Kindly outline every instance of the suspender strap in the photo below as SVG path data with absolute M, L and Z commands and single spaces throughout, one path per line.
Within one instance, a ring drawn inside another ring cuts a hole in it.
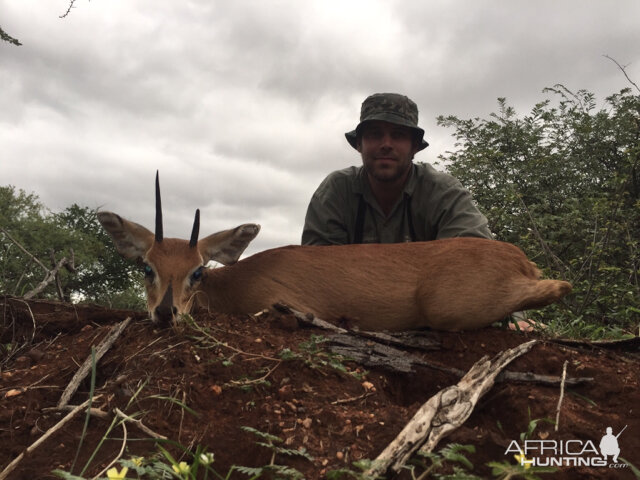
M 364 200 L 363 195 L 360 195 L 359 198 L 358 208 L 355 225 L 355 229 L 353 243 L 356 244 L 361 244 L 363 239 L 364 222 L 366 211 L 366 203 Z
M 405 197 L 408 226 L 409 227 L 410 241 L 415 242 L 417 238 L 416 235 L 413 220 L 411 205 L 411 198 L 407 195 Z

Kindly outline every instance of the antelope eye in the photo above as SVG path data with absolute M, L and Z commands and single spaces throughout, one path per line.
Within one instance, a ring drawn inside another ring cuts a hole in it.
M 192 273 L 191 278 L 192 282 L 200 281 L 202 277 L 203 273 L 204 267 L 201 266 Z
M 154 273 L 152 268 L 149 265 L 145 264 L 144 267 L 144 273 L 146 278 L 150 278 L 153 277 Z

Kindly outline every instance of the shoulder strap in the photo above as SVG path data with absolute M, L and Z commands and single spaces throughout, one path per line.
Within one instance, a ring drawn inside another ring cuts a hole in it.
M 358 209 L 356 218 L 354 235 L 353 242 L 355 244 L 361 244 L 363 239 L 364 222 L 366 211 L 366 203 L 364 200 L 363 195 L 360 195 L 359 198 Z
M 411 204 L 411 197 L 407 195 L 406 202 L 406 208 L 407 218 L 410 236 L 410 240 L 411 242 L 415 242 L 417 237 L 416 236 L 413 220 Z

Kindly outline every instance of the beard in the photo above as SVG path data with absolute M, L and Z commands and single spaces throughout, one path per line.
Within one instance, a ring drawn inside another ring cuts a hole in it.
M 380 182 L 389 183 L 395 182 L 402 178 L 406 175 L 412 164 L 411 158 L 406 161 L 394 160 L 396 161 L 387 161 L 383 163 L 376 159 L 363 162 L 364 169 L 368 176 Z

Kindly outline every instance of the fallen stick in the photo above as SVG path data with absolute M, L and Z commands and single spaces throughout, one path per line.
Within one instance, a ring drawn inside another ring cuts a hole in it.
M 375 394 L 372 392 L 368 392 L 356 397 L 351 397 L 343 399 L 339 399 L 332 402 L 330 403 L 333 405 L 339 405 L 353 402 L 364 399 L 370 396 L 371 396 Z
M 274 309 L 282 313 L 288 313 L 293 314 L 296 319 L 305 325 L 317 327 L 337 333 L 347 334 L 349 330 L 334 325 L 311 314 L 305 314 L 295 310 L 284 304 L 277 303 L 273 305 Z
M 116 407 L 113 411 L 116 417 L 123 419 L 121 420 L 132 422 L 142 431 L 155 439 L 167 440 L 167 437 L 155 432 L 143 424 L 141 420 L 129 416 Z M 91 408 L 87 410 L 91 416 L 104 420 L 108 420 L 111 416 L 109 412 L 104 411 L 98 408 Z M 51 407 L 43 408 L 42 412 L 48 412 L 71 411 L 78 407 L 75 406 L 68 405 L 61 407 Z
M 564 395 L 565 386 L 568 361 L 564 361 L 563 370 L 561 386 L 559 400 L 558 402 L 555 423 L 555 430 L 557 433 L 559 426 L 559 421 L 561 408 Z
M 373 462 L 373 467 L 365 474 L 373 477 L 384 475 L 389 469 L 397 474 L 403 466 L 418 449 L 427 452 L 432 451 L 440 440 L 465 422 L 471 414 L 479 399 L 493 386 L 496 377 L 506 365 L 516 358 L 527 352 L 536 344 L 538 340 L 532 340 L 498 354 L 490 361 L 487 355 L 476 362 L 458 384 L 445 388 L 429 399 L 418 411 L 400 433 Z
M 415 373 L 414 367 L 419 366 L 425 367 L 446 373 L 461 378 L 467 373 L 457 368 L 443 366 L 423 359 L 391 346 L 353 336 L 336 335 L 328 338 L 331 344 L 330 349 L 333 353 L 339 354 L 367 367 L 376 367 L 395 372 L 406 373 Z M 496 383 L 504 381 L 533 383 L 551 386 L 559 386 L 563 380 L 559 377 L 537 374 L 530 372 L 521 372 L 503 371 L 496 378 Z M 566 380 L 566 386 L 573 386 L 594 381 L 592 377 L 577 377 Z
M 505 381 L 523 382 L 527 382 L 550 386 L 559 386 L 563 384 L 567 386 L 575 386 L 584 383 L 590 383 L 594 381 L 594 377 L 577 377 L 569 379 L 559 377 L 536 374 L 529 372 L 521 372 L 503 371 L 496 379 L 497 383 Z
M 57 405 L 58 409 L 67 405 L 71 398 L 75 393 L 80 384 L 91 370 L 92 364 L 92 357 L 90 354 L 83 364 L 78 370 L 64 391 Z M 124 330 L 133 318 L 129 317 L 112 328 L 107 336 L 101 341 L 96 350 L 95 357 L 96 364 L 109 349 Z
M 466 373 L 459 369 L 447 367 L 432 363 L 395 348 L 390 345 L 429 350 L 439 350 L 439 344 L 428 337 L 422 331 L 393 333 L 345 330 L 310 314 L 304 314 L 282 304 L 275 304 L 274 308 L 281 312 L 293 314 L 297 320 L 303 324 L 331 331 L 337 334 L 328 338 L 335 346 L 331 346 L 331 351 L 349 358 L 368 367 L 379 367 L 391 371 L 404 373 L 413 372 L 413 366 L 422 366 L 444 372 L 462 378 Z M 530 372 L 518 372 L 504 371 L 494 380 L 498 382 L 511 381 L 538 384 L 552 386 L 559 386 L 564 381 L 566 386 L 574 386 L 595 381 L 592 377 L 578 377 L 563 380 L 559 377 L 537 374 Z
M 0 473 L 0 480 L 5 480 L 9 475 L 17 466 L 22 460 L 26 456 L 30 454 L 39 446 L 67 423 L 78 413 L 84 409 L 90 403 L 91 399 L 87 399 L 83 404 L 79 405 L 70 412 L 55 425 L 51 428 L 17 457 Z M 94 400 L 100 397 L 100 394 L 92 399 Z
M 93 408 L 88 409 L 88 413 L 92 416 L 100 419 L 105 420 L 109 419 L 109 413 L 102 410 L 98 408 L 93 407 Z M 61 407 L 47 407 L 40 410 L 44 413 L 53 412 L 67 411 L 71 411 L 78 406 L 72 405 L 66 405 Z
M 425 350 L 436 350 L 440 349 L 440 345 L 422 331 L 416 331 L 396 332 L 392 333 L 372 331 L 348 330 L 337 326 L 318 317 L 312 314 L 305 314 L 282 304 L 274 304 L 273 307 L 280 312 L 293 314 L 296 319 L 304 325 L 311 326 L 331 331 L 338 334 L 367 338 L 379 342 L 384 342 L 385 344 L 396 345 Z
M 127 415 L 117 408 L 115 408 L 115 414 L 119 417 L 126 421 L 132 422 L 139 427 L 142 431 L 150 436 L 155 439 L 167 440 L 167 437 L 157 433 L 152 430 L 144 425 L 141 420 L 133 418 Z

